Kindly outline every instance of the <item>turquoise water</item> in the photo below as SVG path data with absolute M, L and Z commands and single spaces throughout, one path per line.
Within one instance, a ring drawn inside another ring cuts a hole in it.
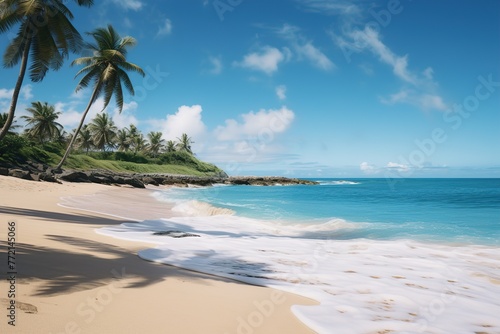
M 321 184 L 317 186 L 281 186 L 265 187 L 243 186 L 225 186 L 196 189 L 177 189 L 169 194 L 178 200 L 196 200 L 209 203 L 214 206 L 232 209 L 239 216 L 274 222 L 278 224 L 305 224 L 323 226 L 316 231 L 309 233 L 308 237 L 315 238 L 349 239 L 362 238 L 391 240 L 396 239 L 409 239 L 421 241 L 495 245 L 500 245 L 500 179 L 401 179 L 394 182 L 383 179 L 313 179 Z
M 172 208 L 173 217 L 114 225 L 99 229 L 98 233 L 122 239 L 150 243 L 154 248 L 139 250 L 138 255 L 143 259 L 279 289 L 308 297 L 320 302 L 314 306 L 293 305 L 292 312 L 316 333 L 373 333 L 378 332 L 411 333 L 500 333 L 500 274 L 500 179 L 408 179 L 389 184 L 386 179 L 322 179 L 319 186 L 219 186 L 203 188 L 160 188 L 148 194 L 161 202 L 175 202 Z M 178 231 L 194 234 L 200 237 L 171 238 L 154 234 L 159 231 Z M 263 316 L 256 307 L 240 317 L 250 323 L 258 316 Z M 251 333 L 255 328 L 245 327 L 235 321 L 232 333 Z M 98 201 L 97 197 L 86 197 L 85 204 Z

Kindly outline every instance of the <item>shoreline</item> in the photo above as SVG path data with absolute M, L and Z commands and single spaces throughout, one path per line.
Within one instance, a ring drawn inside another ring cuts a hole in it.
M 327 240 L 291 237 L 285 233 L 276 233 L 275 227 L 262 221 L 236 216 L 174 217 L 165 221 L 146 221 L 136 226 L 128 225 L 110 229 L 104 228 L 99 232 L 109 236 L 155 242 L 156 247 L 139 252 L 140 256 L 148 260 L 206 272 L 252 284 L 264 285 L 295 293 L 319 301 L 320 305 L 310 307 L 294 306 L 293 311 L 296 316 L 319 333 L 331 333 L 334 328 L 336 333 L 417 332 L 436 332 L 444 330 L 457 333 L 481 332 L 494 334 L 500 328 L 500 324 L 495 315 L 500 309 L 500 304 L 490 296 L 500 293 L 500 279 L 494 268 L 500 264 L 500 250 L 497 246 L 475 245 L 453 245 L 438 243 L 430 243 L 407 239 L 385 240 L 358 238 L 343 240 L 338 239 Z M 155 237 L 152 232 L 177 230 L 200 235 L 204 241 L 201 249 L 199 238 L 185 238 L 177 241 Z
M 292 305 L 316 305 L 317 303 L 307 298 L 269 288 L 254 286 L 232 280 L 166 265 L 157 264 L 140 259 L 136 254 L 140 249 L 151 248 L 153 244 L 121 240 L 96 233 L 94 229 L 106 226 L 116 226 L 128 220 L 88 211 L 79 210 L 57 204 L 78 196 L 98 196 L 104 192 L 113 192 L 116 202 L 107 204 L 119 208 L 125 206 L 132 212 L 139 206 L 149 205 L 148 215 L 136 210 L 138 220 L 168 217 L 164 203 L 157 203 L 143 195 L 145 190 L 89 184 L 32 182 L 0 175 L 2 198 L 0 209 L 1 220 L 0 241 L 4 250 L 7 238 L 7 221 L 15 221 L 17 226 L 16 255 L 17 266 L 16 287 L 16 327 L 7 325 L 6 306 L 10 302 L 3 295 L 0 299 L 2 307 L 0 329 L 19 333 L 76 333 L 80 330 L 87 333 L 134 332 L 161 333 L 167 332 L 188 333 L 236 333 L 250 330 L 254 333 L 314 333 L 293 315 L 290 309 Z M 4 263 L 2 263 L 0 294 L 9 290 Z

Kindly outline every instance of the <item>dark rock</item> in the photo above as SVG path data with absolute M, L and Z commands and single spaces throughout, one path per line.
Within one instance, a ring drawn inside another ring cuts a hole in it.
M 244 179 L 230 179 L 230 181 L 229 182 L 234 185 L 250 185 L 250 182 L 248 180 Z
M 32 180 L 31 175 L 30 177 L 30 172 L 24 170 L 18 169 L 10 169 L 8 175 L 14 177 L 23 179 L 28 180 Z
M 90 182 L 101 184 L 109 184 L 113 183 L 113 179 L 111 175 L 98 172 L 86 172 L 88 173 L 84 173 L 87 175 Z
M 147 184 L 151 184 L 155 186 L 157 186 L 160 184 L 155 180 L 157 179 L 148 176 L 144 176 L 143 178 L 142 176 L 142 182 L 147 185 Z
M 162 236 L 169 236 L 175 238 L 194 237 L 200 237 L 200 235 L 189 233 L 181 231 L 160 231 L 158 232 L 154 232 L 153 235 Z
M 41 181 L 49 182 L 60 183 L 55 177 L 53 174 L 48 173 L 44 172 L 39 174 L 39 177 Z
M 9 175 L 9 169 L 5 167 L 0 167 L 0 175 L 7 176 Z
M 43 172 L 49 167 L 45 165 L 40 163 L 35 164 L 31 165 L 36 168 L 39 172 Z
M 132 177 L 128 177 L 130 178 L 124 178 L 124 180 L 125 184 L 130 185 L 133 187 L 138 188 L 145 188 L 145 187 L 144 183 L 136 178 Z
M 113 183 L 121 185 L 126 184 L 125 181 L 126 180 L 122 177 L 117 175 L 113 175 L 115 176 L 112 176 Z
M 76 171 L 64 171 L 58 178 L 61 180 L 71 182 L 90 182 L 88 175 L 82 172 Z

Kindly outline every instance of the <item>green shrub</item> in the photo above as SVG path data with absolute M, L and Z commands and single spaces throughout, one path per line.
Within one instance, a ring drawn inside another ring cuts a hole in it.
M 131 152 L 115 152 L 114 155 L 115 160 L 120 161 L 132 162 L 137 163 L 150 163 L 150 161 L 144 156 L 140 154 L 135 154 Z
M 0 157 L 5 160 L 16 160 L 17 157 L 21 157 L 19 152 L 21 148 L 28 145 L 28 141 L 23 137 L 16 134 L 7 134 L 0 142 Z

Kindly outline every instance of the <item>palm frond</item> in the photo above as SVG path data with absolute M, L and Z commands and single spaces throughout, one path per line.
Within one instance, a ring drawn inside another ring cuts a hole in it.
M 121 81 L 117 75 L 117 80 L 115 80 L 115 84 L 114 91 L 115 99 L 117 107 L 118 107 L 119 113 L 121 113 L 123 109 L 123 93 L 122 88 Z
M 128 71 L 132 71 L 137 73 L 144 77 L 145 75 L 145 73 L 142 68 L 137 65 L 133 63 L 127 62 L 122 62 L 119 66 Z
M 122 80 L 126 88 L 131 95 L 135 95 L 135 91 L 132 83 L 126 72 L 120 68 L 117 69 L 119 78 Z
M 31 39 L 26 37 L 25 34 L 26 28 L 25 24 L 20 26 L 18 35 L 14 38 L 8 46 L 4 54 L 3 61 L 5 67 L 9 68 L 14 66 L 18 64 L 22 57 L 24 49 L 27 45 L 31 43 Z

